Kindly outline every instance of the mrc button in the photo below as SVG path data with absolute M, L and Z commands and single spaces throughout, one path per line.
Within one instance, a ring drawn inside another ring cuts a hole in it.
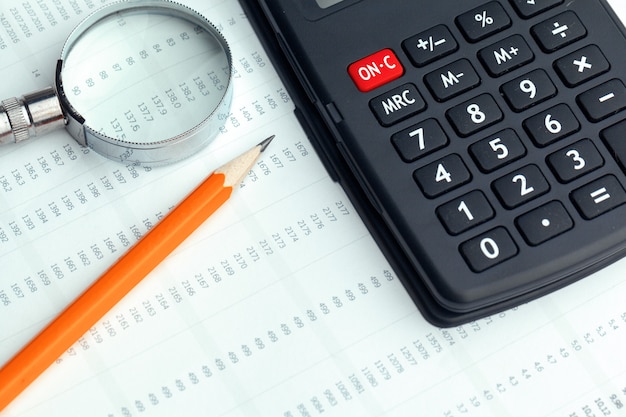
M 348 72 L 351 78 L 357 87 L 361 92 L 368 92 L 402 76 L 404 72 L 404 69 L 394 52 L 390 49 L 384 49 L 359 60 L 349 65 Z
M 390 126 L 400 121 L 410 117 L 422 111 L 426 108 L 426 104 L 415 85 L 411 83 L 407 83 L 391 90 L 370 100 L 369 105 L 373 112 L 382 126 Z

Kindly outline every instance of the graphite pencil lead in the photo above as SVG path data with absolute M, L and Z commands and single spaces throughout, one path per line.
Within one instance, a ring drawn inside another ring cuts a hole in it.
M 258 144 L 257 146 L 260 146 L 260 152 L 264 152 L 264 150 L 268 147 L 270 143 L 275 137 L 275 135 L 272 135 Z

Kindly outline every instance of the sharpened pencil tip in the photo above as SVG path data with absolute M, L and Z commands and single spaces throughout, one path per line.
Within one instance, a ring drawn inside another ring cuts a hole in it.
M 275 135 L 272 135 L 258 144 L 257 146 L 261 147 L 260 152 L 262 152 L 268 147 L 270 143 L 275 137 Z

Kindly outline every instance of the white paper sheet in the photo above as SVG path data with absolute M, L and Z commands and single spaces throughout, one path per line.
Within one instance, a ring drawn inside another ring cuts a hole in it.
M 278 136 L 232 199 L 1 414 L 5 416 L 104 416 L 108 417 L 194 415 L 227 416 L 499 416 L 553 416 L 620 415 L 626 402 L 626 304 L 625 260 L 558 292 L 499 315 L 452 329 L 434 328 L 421 317 L 338 185 L 331 181 L 294 118 L 293 106 L 236 0 L 188 0 L 183 3 L 199 10 L 222 29 L 232 48 L 237 75 L 232 115 L 218 139 L 200 154 L 173 166 L 149 170 L 123 166 L 80 148 L 63 130 L 32 142 L 0 148 L 0 364 L 5 362 L 57 313 L 91 283 L 129 246 L 213 169 L 271 134 Z M 52 84 L 55 64 L 65 37 L 79 20 L 101 3 L 94 0 L 6 0 L 0 7 L 0 68 L 2 97 L 18 95 Z M 626 16 L 626 4 L 612 1 L 622 16 Z

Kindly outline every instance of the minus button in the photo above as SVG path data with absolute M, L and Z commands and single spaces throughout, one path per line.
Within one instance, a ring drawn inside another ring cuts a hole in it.
M 603 103 L 614 98 L 615 98 L 615 94 L 611 92 L 599 98 L 599 102 Z
M 622 81 L 618 79 L 612 79 L 579 95 L 576 100 L 590 121 L 594 122 L 598 122 L 626 109 L 626 87 Z

